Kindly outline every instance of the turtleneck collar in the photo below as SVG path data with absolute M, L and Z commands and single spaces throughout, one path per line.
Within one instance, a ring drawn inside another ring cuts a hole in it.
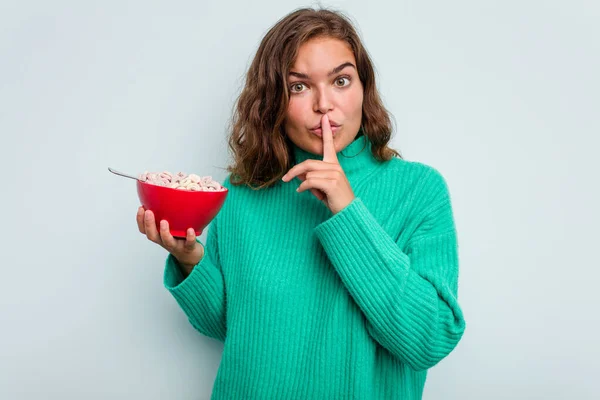
M 343 169 L 346 176 L 351 183 L 356 183 L 363 177 L 370 174 L 373 169 L 381 163 L 371 154 L 371 143 L 363 132 L 361 128 L 353 141 L 342 150 L 336 153 L 339 163 Z M 292 143 L 293 149 L 293 153 L 295 157 L 295 165 L 309 159 L 323 160 L 322 155 L 313 154 L 304 150 Z

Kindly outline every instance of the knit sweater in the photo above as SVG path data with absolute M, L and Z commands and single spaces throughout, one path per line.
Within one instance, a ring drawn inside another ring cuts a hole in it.
M 465 321 L 457 300 L 458 278 L 458 245 L 449 191 L 445 180 L 436 169 L 422 163 L 395 158 L 382 163 L 373 157 L 370 143 L 360 130 L 354 141 L 336 155 L 355 195 L 354 200 L 335 215 L 309 191 L 295 192 L 301 181 L 297 178 L 260 190 L 231 185 L 229 174 L 221 184 L 230 190 L 223 207 L 208 227 L 205 245 L 205 256 L 184 279 L 177 261 L 170 253 L 167 257 L 164 273 L 164 286 L 172 294 L 193 327 L 202 334 L 224 342 L 222 357 L 213 386 L 211 400 L 378 399 L 421 399 L 428 368 L 437 364 L 455 348 L 465 329 Z M 293 146 L 294 164 L 323 157 Z

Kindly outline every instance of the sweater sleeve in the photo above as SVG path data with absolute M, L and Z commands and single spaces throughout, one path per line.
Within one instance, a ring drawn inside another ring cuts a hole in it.
M 166 289 L 172 294 L 194 328 L 205 335 L 224 342 L 226 334 L 226 291 L 218 251 L 218 239 L 217 215 L 208 228 L 206 246 L 196 237 L 196 241 L 204 246 L 205 253 L 203 257 L 188 276 L 184 278 L 177 260 L 173 255 L 169 253 L 165 265 L 163 283 Z
M 348 206 L 315 228 L 315 233 L 344 284 L 365 316 L 368 333 L 394 356 L 414 370 L 425 370 L 435 365 L 450 353 L 459 342 L 465 329 L 465 321 L 457 300 L 458 262 L 458 246 L 450 199 L 444 178 L 435 171 L 431 190 L 436 193 L 434 200 L 426 209 L 424 216 L 408 241 L 406 253 L 402 251 L 398 245 L 382 227 L 366 207 L 360 198 L 356 197 Z

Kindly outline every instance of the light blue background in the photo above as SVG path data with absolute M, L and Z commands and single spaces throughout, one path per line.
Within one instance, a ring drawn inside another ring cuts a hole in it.
M 109 173 L 107 167 L 132 173 L 167 170 L 224 178 L 230 160 L 225 135 L 235 100 L 260 39 L 277 20 L 297 7 L 318 4 L 292 1 L 216 2 L 179 1 L 97 1 L 3 1 L 0 6 L 0 159 L 2 163 L 2 288 L 0 296 L 0 399 L 209 399 L 223 345 L 196 332 L 161 282 L 166 251 L 139 234 L 134 218 L 138 203 L 134 182 Z M 380 94 L 397 122 L 392 144 L 407 159 L 434 165 L 446 178 L 451 192 L 459 238 L 461 264 L 459 297 L 467 322 L 466 334 L 454 352 L 430 371 L 425 391 L 425 399 L 590 399 L 599 397 L 598 290 L 599 211 L 598 168 L 600 89 L 600 7 L 598 1 L 360 1 L 323 2 L 352 16 L 376 65 Z

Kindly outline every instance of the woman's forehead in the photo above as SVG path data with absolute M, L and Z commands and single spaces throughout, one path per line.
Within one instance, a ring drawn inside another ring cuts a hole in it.
M 347 43 L 343 41 L 335 39 L 323 39 L 319 40 L 312 40 L 303 44 L 300 48 L 290 70 L 305 76 L 312 73 L 325 76 L 329 76 L 338 72 L 345 67 L 348 66 L 356 68 L 356 63 L 353 51 Z
M 317 65 L 315 69 L 299 67 L 300 68 L 292 68 L 289 73 L 289 75 L 304 79 L 312 79 L 313 76 L 321 75 L 325 75 L 325 71 L 327 71 L 327 64 L 330 62 L 323 62 L 319 65 Z M 351 69 L 356 69 L 355 64 L 351 61 L 345 61 L 331 69 L 326 74 L 327 77 L 331 77 L 339 73 L 346 68 Z

